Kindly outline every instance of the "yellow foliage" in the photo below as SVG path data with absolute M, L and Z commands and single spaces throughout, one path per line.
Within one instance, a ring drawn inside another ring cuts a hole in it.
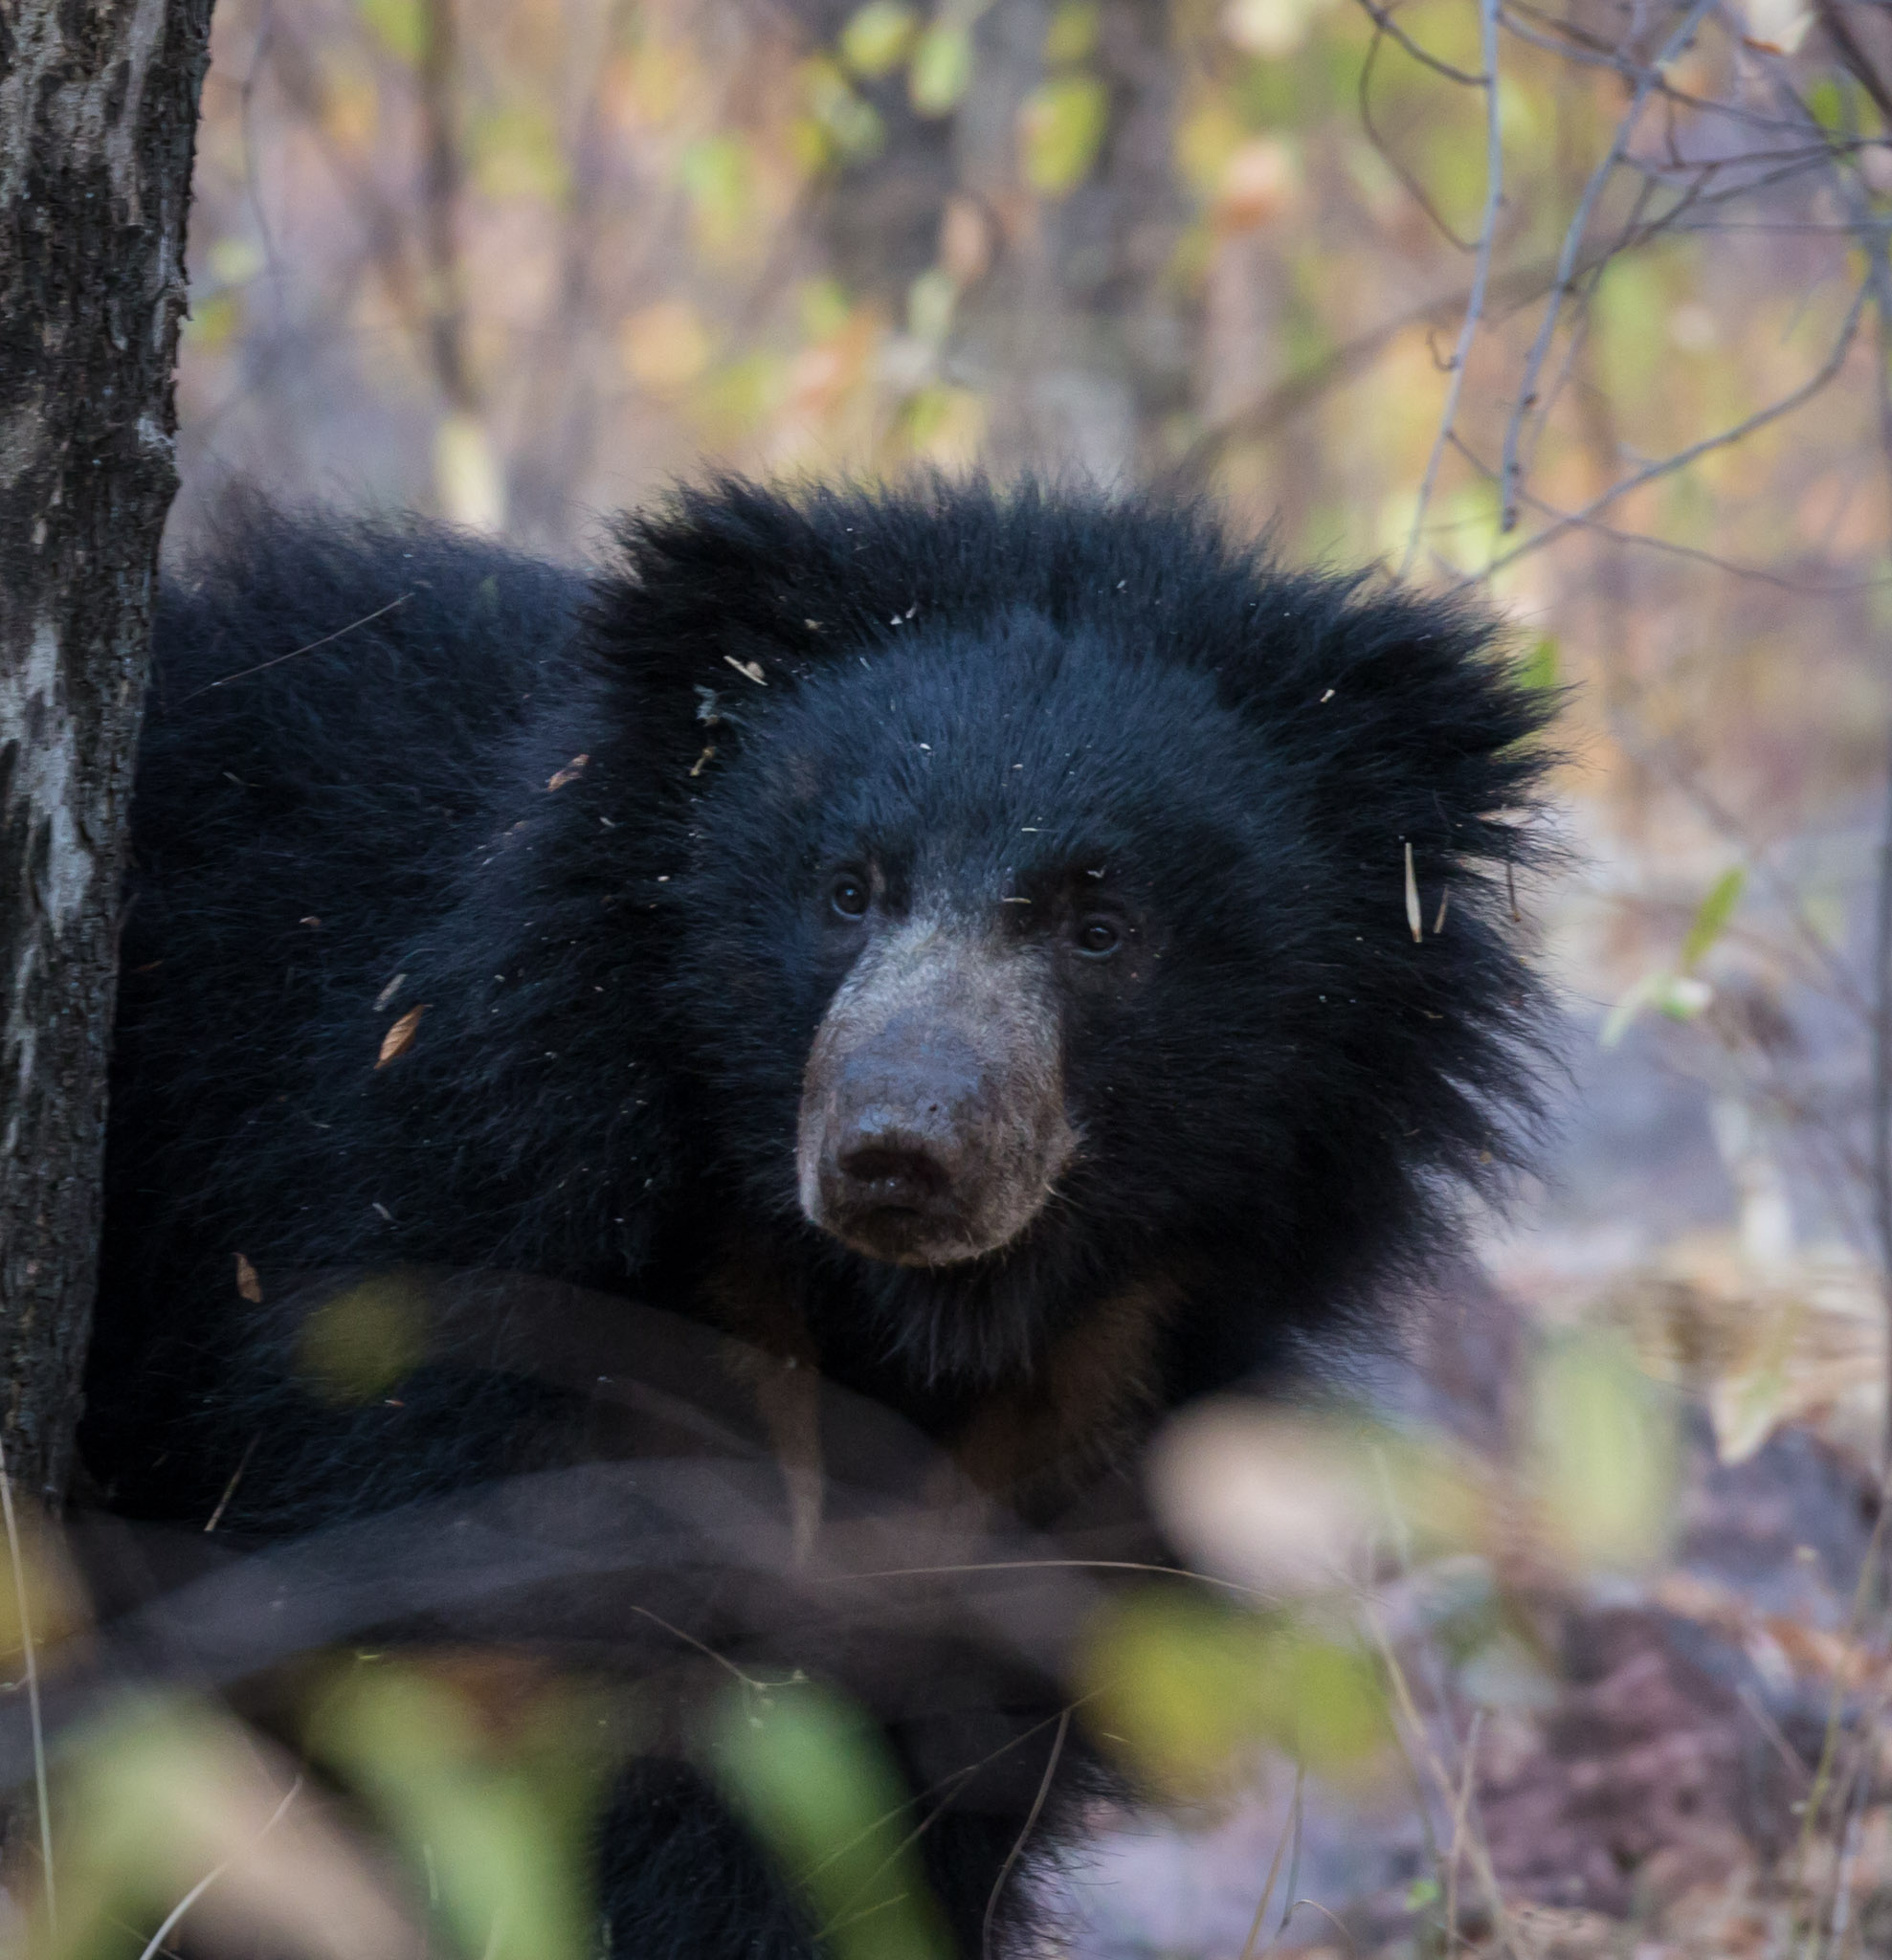
M 640 387 L 661 395 L 673 394 L 688 387 L 705 371 L 714 352 L 711 335 L 695 308 L 684 299 L 657 301 L 626 319 L 619 332 L 619 349 L 626 370 Z
M 1047 81 L 1025 100 L 1019 114 L 1023 167 L 1027 183 L 1041 194 L 1056 198 L 1068 194 L 1090 173 L 1108 125 L 1108 92 L 1101 81 L 1089 75 L 1069 75 Z

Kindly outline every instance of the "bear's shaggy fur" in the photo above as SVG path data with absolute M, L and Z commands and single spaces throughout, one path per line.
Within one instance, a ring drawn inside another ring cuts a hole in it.
M 338 1413 L 298 1385 L 293 1332 L 246 1297 L 295 1274 L 399 1264 L 521 1271 L 655 1303 L 893 1408 L 999 1500 L 1042 1518 L 1185 1398 L 1258 1374 L 1421 1262 L 1450 1222 L 1450 1190 L 1505 1160 L 1527 1093 L 1536 991 L 1508 940 L 1505 889 L 1542 767 L 1545 703 L 1503 664 L 1493 621 L 1473 607 L 1357 578 L 1281 570 L 1191 509 L 1027 487 L 781 494 L 726 481 L 622 523 L 613 559 L 590 579 L 434 526 L 248 513 L 164 596 L 138 789 L 109 1159 L 109 1225 L 83 1453 L 107 1501 L 132 1515 L 199 1521 L 228 1493 L 227 1529 L 280 1533 L 546 1460 L 558 1405 L 534 1384 L 420 1371 L 396 1394 Z M 801 1951 L 791 1907 L 757 1869 L 693 1905 L 664 1871 L 747 1855 L 686 1777 L 622 1803 L 604 1860 L 619 1954 Z M 1016 1819 L 932 1860 L 968 1947 Z

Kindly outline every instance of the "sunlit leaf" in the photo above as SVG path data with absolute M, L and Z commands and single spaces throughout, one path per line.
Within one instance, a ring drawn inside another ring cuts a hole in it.
M 209 260 L 211 275 L 224 286 L 238 286 L 246 283 L 261 273 L 266 263 L 263 250 L 255 240 L 241 236 L 231 236 L 217 240 L 211 249 Z
M 749 144 L 741 136 L 727 133 L 696 141 L 684 149 L 679 160 L 679 176 L 690 205 L 700 243 L 712 252 L 726 252 L 744 241 L 753 207 L 753 158 Z
M 907 402 L 902 420 L 903 432 L 914 457 L 947 470 L 971 468 L 978 462 L 987 429 L 987 406 L 975 391 L 944 384 L 933 384 L 917 391 Z
M 714 353 L 710 333 L 694 307 L 685 300 L 659 301 L 631 316 L 619 331 L 619 348 L 626 369 L 642 388 L 660 395 L 678 392 L 699 378 L 706 369 Z
M 480 531 L 497 532 L 504 527 L 505 495 L 502 468 L 489 431 L 478 414 L 456 410 L 443 417 L 434 434 L 434 492 L 440 514 L 451 523 Z M 409 1026 L 401 1046 L 412 1040 L 413 1028 Z M 383 1061 L 392 1058 L 384 1051 Z
M 425 42 L 426 27 L 422 0 L 356 0 L 357 12 L 370 33 L 386 51 L 404 62 L 413 63 L 419 60 Z
M 590 1960 L 593 1949 L 590 1867 L 599 1767 L 576 1747 L 575 1726 L 559 1699 L 510 1678 L 502 1682 L 503 1722 L 490 1721 L 478 1701 L 415 1666 L 359 1662 L 323 1703 L 310 1727 L 308 1746 L 371 1799 L 385 1823 L 418 1860 L 423 1852 L 442 1915 L 465 1952 L 500 1960 Z
M 929 27 L 916 44 L 909 67 L 909 96 L 915 109 L 924 116 L 941 116 L 950 113 L 964 98 L 972 80 L 974 58 L 971 33 L 968 27 L 940 21 Z
M 1356 1584 L 1370 1570 L 1375 1548 L 1396 1543 L 1409 1557 L 1460 1550 L 1480 1539 L 1486 1504 L 1471 1477 L 1442 1441 L 1362 1420 L 1294 1414 L 1240 1400 L 1206 1403 L 1172 1420 L 1161 1435 L 1146 1470 L 1150 1494 L 1166 1528 L 1194 1565 L 1278 1601 Z
M 1797 51 L 1813 22 L 1813 12 L 1798 0 L 1744 0 L 1748 40 L 1763 51 L 1791 56 Z
M 1532 1451 L 1547 1548 L 1576 1569 L 1636 1570 L 1652 1564 L 1665 1550 L 1673 1525 L 1677 1459 L 1674 1411 L 1668 1398 L 1638 1368 L 1628 1343 L 1614 1333 L 1584 1332 L 1549 1341 L 1535 1366 L 1531 1399 Z
M 288 1760 L 263 1739 L 208 1709 L 139 1697 L 122 1700 L 66 1741 L 54 1804 L 61 1830 L 56 1851 L 58 1933 L 35 1949 L 45 1960 L 96 1960 L 102 1954 L 137 1955 L 144 1938 L 189 1900 L 190 1919 L 178 1944 L 221 1952 L 266 1951 L 292 1960 L 364 1960 L 364 1956 L 417 1952 L 423 1936 L 388 1885 L 385 1873 Z
M 426 1354 L 428 1323 L 426 1302 L 416 1287 L 398 1273 L 376 1275 L 323 1303 L 304 1321 L 298 1339 L 298 1371 L 324 1396 L 341 1403 L 364 1403 L 384 1395 L 417 1367 Z
M 712 1732 L 710 1765 L 723 1790 L 786 1871 L 809 1895 L 823 1932 L 822 1949 L 839 1960 L 947 1960 L 953 1945 L 929 1892 L 913 1841 L 915 1813 L 878 1730 L 842 1703 L 812 1684 L 801 1683 L 762 1693 L 750 1688 L 732 1690 L 721 1702 Z
M 244 316 L 242 297 L 236 291 L 222 291 L 204 296 L 193 296 L 189 316 L 184 323 L 183 334 L 186 344 L 197 352 L 217 353 L 230 343 L 242 324 Z
M 1094 0 L 1063 0 L 1055 11 L 1046 32 L 1043 51 L 1046 63 L 1055 66 L 1071 64 L 1086 58 L 1096 48 L 1099 27 L 1099 9 Z
M 854 73 L 867 79 L 877 79 L 890 73 L 907 57 L 920 25 L 915 9 L 900 0 L 870 0 L 850 17 L 840 34 L 838 44 L 843 60 Z
M 844 159 L 854 159 L 878 152 L 884 143 L 884 125 L 879 112 L 857 93 L 836 64 L 819 56 L 801 64 L 800 77 L 802 98 L 833 150 Z
M 1605 1021 L 1599 1042 L 1604 1049 L 1615 1048 L 1640 1013 L 1651 1008 L 1672 1020 L 1685 1022 L 1695 1019 L 1713 1003 L 1714 991 L 1707 983 L 1693 975 L 1663 970 L 1643 976 L 1620 998 Z
M 757 350 L 714 371 L 700 388 L 693 404 L 707 433 L 722 440 L 748 434 L 776 412 L 788 392 L 790 364 L 785 358 L 767 350 Z
M 1256 229 L 1277 218 L 1292 206 L 1300 187 L 1299 162 L 1291 143 L 1278 137 L 1266 136 L 1246 140 L 1229 156 L 1217 183 L 1214 209 L 1215 223 L 1225 232 Z
M 1694 968 L 1715 945 L 1726 927 L 1743 895 L 1746 881 L 1745 867 L 1737 865 L 1723 874 L 1703 899 L 1682 946 L 1681 963 L 1684 972 Z
M 1178 123 L 1174 140 L 1177 164 L 1183 176 L 1206 202 L 1217 194 L 1226 167 L 1246 137 L 1240 122 L 1226 104 L 1211 97 Z
M 840 331 L 848 324 L 853 310 L 846 290 L 837 279 L 829 277 L 804 280 L 795 292 L 801 330 L 805 338 L 812 342 L 825 341 Z
M 1243 1774 L 1263 1746 L 1282 1748 L 1319 1771 L 1341 1773 L 1375 1753 L 1387 1736 L 1384 1696 L 1376 1668 L 1359 1649 L 1299 1624 L 1233 1611 L 1181 1590 L 1150 1588 L 1114 1604 L 1101 1615 L 1080 1659 L 1080 1683 L 1087 1696 L 1085 1720 L 1157 1788 L 1172 1794 L 1206 1794 L 1225 1789 Z
M 1516 667 L 1516 679 L 1520 684 L 1534 691 L 1547 692 L 1553 690 L 1559 685 L 1559 648 L 1555 638 L 1546 635 L 1539 638 Z
M 1082 182 L 1096 159 L 1108 123 L 1108 93 L 1102 82 L 1090 75 L 1073 75 L 1048 80 L 1026 99 L 1019 111 L 1024 172 L 1027 182 L 1041 194 L 1053 197 L 1065 195 Z
M 474 184 L 485 195 L 495 198 L 531 197 L 553 203 L 565 198 L 569 187 L 569 173 L 555 122 L 543 108 L 530 104 L 516 102 L 470 120 L 466 140 L 468 160 Z
M 918 338 L 935 344 L 944 340 L 950 326 L 958 296 L 956 285 L 947 273 L 936 266 L 916 278 L 908 289 L 908 331 Z
M 1221 12 L 1222 30 L 1232 43 L 1250 55 L 1276 60 L 1291 54 L 1304 42 L 1315 15 L 1321 10 L 1324 0 L 1230 0 Z

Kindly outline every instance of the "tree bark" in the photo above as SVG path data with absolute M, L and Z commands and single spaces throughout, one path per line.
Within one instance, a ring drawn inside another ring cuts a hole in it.
M 175 489 L 173 367 L 186 296 L 184 250 L 190 167 L 212 0 L 0 0 L 0 1437 L 13 1486 L 58 1504 L 67 1481 L 95 1280 L 108 1056 L 126 810 L 144 689 L 160 535 Z

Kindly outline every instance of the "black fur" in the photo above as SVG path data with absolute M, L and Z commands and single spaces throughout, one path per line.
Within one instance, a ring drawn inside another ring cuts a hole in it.
M 1506 1161 L 1528 1105 L 1535 986 L 1507 942 L 1505 870 L 1525 858 L 1547 707 L 1507 670 L 1493 622 L 1475 608 L 1362 579 L 1279 570 L 1190 508 L 979 485 L 789 497 L 729 481 L 622 523 L 613 560 L 590 581 L 424 524 L 290 520 L 252 508 L 164 599 L 135 810 L 102 1294 L 83 1451 L 115 1504 L 138 1516 L 206 1517 L 251 1440 L 231 1523 L 278 1531 L 543 1460 L 564 1404 L 519 1375 L 415 1377 L 393 1405 L 327 1412 L 295 1384 L 294 1328 L 244 1305 L 234 1258 L 274 1275 L 399 1262 L 523 1270 L 717 1319 L 770 1348 L 807 1341 L 820 1368 L 954 1449 L 1008 1396 L 1026 1428 L 1102 1303 L 1138 1289 L 1137 1378 L 1057 1414 L 1056 1448 L 1082 1469 L 1119 1459 L 1151 1414 L 1258 1371 L 1420 1263 L 1450 1224 L 1450 1190 Z M 1002 1252 L 946 1269 L 879 1266 L 814 1232 L 797 1207 L 792 1149 L 804 1058 L 848 957 L 822 924 L 826 874 L 865 852 L 972 909 L 1099 874 L 1132 924 L 1136 961 L 1063 994 L 1065 1088 L 1083 1147 L 1044 1213 Z M 625 1929 L 658 1904 L 637 1876 L 727 1832 L 665 1787 L 643 1810 L 684 1822 L 607 1852 Z M 763 1905 L 664 1932 L 620 1933 L 621 1953 L 736 1954 Z M 967 1939 L 1015 1823 L 968 1837 L 946 1882 Z M 406 1051 L 375 1066 L 390 1025 L 424 1008 Z M 1410 844 L 1425 928 L 1413 943 L 1404 883 Z M 743 1289 L 774 1303 L 745 1322 Z

